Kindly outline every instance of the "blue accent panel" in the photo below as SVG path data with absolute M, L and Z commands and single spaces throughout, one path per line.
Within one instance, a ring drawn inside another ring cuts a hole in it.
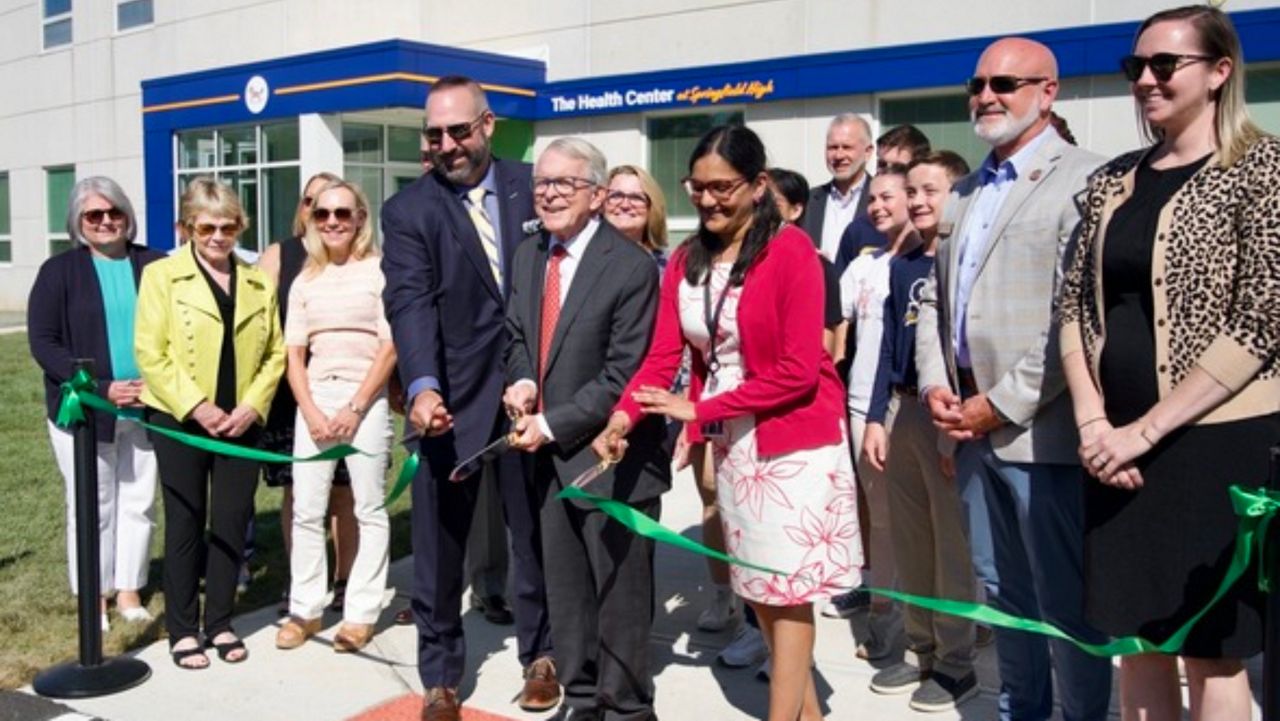
M 959 90 L 985 47 L 998 37 L 992 36 L 899 46 L 885 47 L 642 73 L 551 82 L 539 89 L 536 116 L 538 120 L 675 108 L 705 108 L 714 106 L 952 86 Z M 1118 74 L 1118 59 L 1128 53 L 1139 25 L 1138 21 L 1043 31 L 1025 34 L 1050 46 L 1057 57 L 1062 78 Z M 1247 62 L 1280 60 L 1280 8 L 1231 13 L 1242 40 Z M 718 102 L 708 96 L 708 90 L 722 94 Z
M 144 183 L 147 201 L 146 208 L 147 246 L 161 250 L 171 249 L 176 243 L 173 228 L 175 221 L 173 168 L 175 163 L 172 131 L 166 128 L 144 130 Z

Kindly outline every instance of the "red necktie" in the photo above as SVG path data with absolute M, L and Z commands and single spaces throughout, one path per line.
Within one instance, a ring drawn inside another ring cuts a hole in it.
M 548 357 L 561 309 L 561 292 L 560 265 L 566 254 L 564 246 L 558 244 L 552 247 L 547 265 L 542 301 L 538 373 L 540 391 L 544 379 Z M 541 398 L 538 405 L 541 407 Z

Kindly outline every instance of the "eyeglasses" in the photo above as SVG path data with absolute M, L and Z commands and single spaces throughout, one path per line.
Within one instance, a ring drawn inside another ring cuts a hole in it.
M 626 205 L 631 205 L 641 207 L 646 207 L 650 205 L 650 199 L 648 195 L 644 193 L 630 193 L 619 191 L 610 191 L 605 198 L 606 205 L 613 207 L 620 207 Z
M 327 223 L 331 215 L 335 221 L 345 223 L 351 221 L 355 215 L 355 211 L 351 208 L 345 207 L 340 207 L 332 209 L 317 207 L 311 211 L 311 216 L 314 222 L 319 223 Z
M 1051 79 L 1041 76 L 1031 76 L 1025 77 L 1009 75 L 996 75 L 989 78 L 978 76 L 971 77 L 966 82 L 965 87 L 970 96 L 978 96 L 989 86 L 993 94 L 1011 94 L 1026 85 L 1042 83 Z
M 690 177 L 686 177 L 681 183 L 691 200 L 696 203 L 704 193 L 709 193 L 718 202 L 727 202 L 737 188 L 749 182 L 744 177 L 733 180 L 720 180 L 704 182 L 697 181 Z
M 194 225 L 187 226 L 197 238 L 204 239 L 210 238 L 219 233 L 224 236 L 231 237 L 238 235 L 242 228 L 238 222 L 221 224 L 205 223 Z
M 532 188 L 535 194 L 544 194 L 553 189 L 558 195 L 569 196 L 584 188 L 593 187 L 597 184 L 588 179 L 570 176 L 552 177 L 535 176 L 532 180 Z
M 900 174 L 905 175 L 909 167 L 907 164 L 878 160 L 876 167 L 876 174 L 887 173 Z
M 445 133 L 456 142 L 462 142 L 471 136 L 475 128 L 487 115 L 489 111 L 484 111 L 474 119 L 468 122 L 454 124 L 442 127 L 434 126 L 428 126 L 424 120 L 422 132 L 428 144 L 433 146 L 441 144 Z
M 1197 62 L 1215 60 L 1216 58 L 1204 55 L 1192 54 L 1158 53 L 1149 57 L 1134 55 L 1129 55 L 1122 58 L 1120 62 L 1120 66 L 1126 78 L 1131 82 L 1137 82 L 1142 76 L 1144 69 L 1149 67 L 1155 79 L 1159 82 L 1166 82 L 1170 80 L 1176 71 L 1187 65 Z
M 105 209 L 95 209 L 82 212 L 82 218 L 89 223 L 94 225 L 101 224 L 106 218 L 113 222 L 119 222 L 125 219 L 125 213 L 117 208 L 113 207 Z

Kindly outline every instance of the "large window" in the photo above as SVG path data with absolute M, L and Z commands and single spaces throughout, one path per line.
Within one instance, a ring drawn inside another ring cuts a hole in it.
M 46 50 L 72 43 L 72 0 L 41 0 L 42 6 L 42 47 Z
M 62 166 L 46 168 L 46 198 L 47 218 L 46 229 L 50 257 L 68 249 L 73 245 L 67 231 L 66 223 L 70 202 L 70 195 L 75 183 L 75 166 Z
M 154 15 L 153 0 L 117 0 L 116 7 L 116 31 L 123 31 L 151 24 L 154 22 Z
M 370 203 L 371 223 L 375 238 L 380 237 L 380 209 L 385 200 L 422 175 L 420 128 L 344 121 L 343 126 L 344 179 L 357 183 L 364 191 Z
M 991 149 L 974 134 L 969 116 L 967 97 L 963 93 L 922 97 L 885 99 L 881 103 L 880 119 L 882 132 L 901 124 L 913 124 L 929 138 L 932 148 L 938 150 L 951 150 L 961 155 L 973 168 L 977 168 Z
M 212 176 L 236 189 L 250 223 L 241 237 L 240 245 L 257 253 L 273 241 L 289 237 L 292 233 L 291 226 L 300 191 L 299 145 L 297 120 L 269 124 L 230 126 L 181 132 L 176 135 L 175 205 L 192 177 Z
M 10 182 L 8 173 L 0 173 L 0 263 L 11 263 L 12 257 L 11 214 L 10 189 Z
M 744 114 L 739 111 L 687 115 L 650 117 L 646 120 L 649 151 L 649 170 L 662 190 L 666 200 L 669 217 L 691 217 L 697 215 L 680 182 L 687 174 L 689 157 L 701 136 L 713 127 L 723 124 L 744 124 Z
M 1251 118 L 1266 131 L 1280 134 L 1280 67 L 1248 68 L 1246 76 L 1246 98 Z

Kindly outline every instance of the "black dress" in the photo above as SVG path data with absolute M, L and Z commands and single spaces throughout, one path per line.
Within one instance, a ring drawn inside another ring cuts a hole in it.
M 1228 422 L 1181 427 L 1136 461 L 1145 485 L 1136 492 L 1109 487 L 1086 475 L 1085 550 L 1086 618 L 1097 629 L 1115 636 L 1139 635 L 1158 644 L 1165 640 L 1210 599 L 1229 565 L 1237 523 L 1227 492 L 1232 484 L 1263 485 L 1269 473 L 1268 448 L 1280 441 L 1280 417 L 1264 416 Z M 1102 274 L 1106 337 L 1100 360 L 1100 382 L 1109 421 L 1117 428 L 1137 420 L 1159 400 L 1155 358 L 1153 298 L 1151 294 L 1153 245 L 1159 213 L 1177 191 L 1206 163 L 1208 157 L 1186 166 L 1157 171 L 1144 163 L 1137 171 L 1133 195 L 1115 211 L 1104 240 Z M 1262 595 L 1258 592 L 1256 571 L 1250 571 L 1196 626 L 1181 649 L 1184 656 L 1210 658 L 1241 658 L 1260 652 L 1262 640 Z

